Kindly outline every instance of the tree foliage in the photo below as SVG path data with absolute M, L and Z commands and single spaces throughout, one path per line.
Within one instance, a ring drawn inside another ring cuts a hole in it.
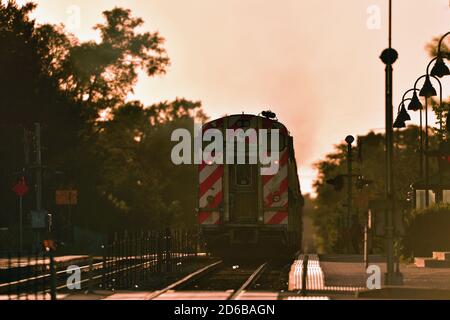
M 36 5 L 31 3 L 21 6 L 14 1 L 0 2 L 0 84 L 0 138 L 3 147 L 10 152 L 0 158 L 2 182 L 0 193 L 4 204 L 0 217 L 0 224 L 14 226 L 17 207 L 14 195 L 10 190 L 14 172 L 25 170 L 29 183 L 33 184 L 34 170 L 30 164 L 25 163 L 23 130 L 31 130 L 35 122 L 42 124 L 42 146 L 43 160 L 46 167 L 44 174 L 44 207 L 55 214 L 57 221 L 63 221 L 67 210 L 54 204 L 54 191 L 59 188 L 77 188 L 80 202 L 73 210 L 73 222 L 80 227 L 106 232 L 126 228 L 134 229 L 163 227 L 176 224 L 185 226 L 194 223 L 195 203 L 195 168 L 189 166 L 175 167 L 170 160 L 171 141 L 170 136 L 173 129 L 182 127 L 192 130 L 194 121 L 204 121 L 206 117 L 200 103 L 181 98 L 147 106 L 138 101 L 127 101 L 137 82 L 140 69 L 150 76 L 166 73 L 170 62 L 163 45 L 165 40 L 156 32 L 138 32 L 144 21 L 133 16 L 130 10 L 118 8 L 103 12 L 104 22 L 93 27 L 100 33 L 100 41 L 81 42 L 73 35 L 66 32 L 63 25 L 39 25 L 29 17 Z M 34 208 L 34 191 L 25 199 L 25 211 Z M 33 159 L 33 140 L 28 145 Z
M 447 232 L 450 227 L 450 206 L 441 204 L 432 206 L 430 208 L 413 211 L 407 222 L 406 234 L 402 242 L 403 254 L 406 257 L 431 257 L 433 253 L 437 251 L 446 252 L 450 250 L 450 234 Z

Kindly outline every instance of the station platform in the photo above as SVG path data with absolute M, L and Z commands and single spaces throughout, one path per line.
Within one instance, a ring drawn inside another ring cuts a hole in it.
M 37 258 L 32 257 L 28 258 L 14 256 L 9 259 L 7 258 L 0 258 L 0 269 L 16 268 L 20 267 L 35 266 L 49 264 L 49 258 L 42 258 L 41 256 Z M 85 255 L 68 255 L 66 256 L 57 256 L 53 258 L 55 262 L 58 266 L 63 267 L 73 265 L 86 265 L 89 261 L 89 256 Z

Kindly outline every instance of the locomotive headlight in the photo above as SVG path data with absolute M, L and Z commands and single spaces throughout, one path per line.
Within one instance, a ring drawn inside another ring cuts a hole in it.
M 272 200 L 273 200 L 274 203 L 280 202 L 280 200 L 281 200 L 279 195 L 274 195 Z

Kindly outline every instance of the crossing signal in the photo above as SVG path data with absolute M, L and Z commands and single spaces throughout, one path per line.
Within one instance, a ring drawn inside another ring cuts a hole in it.
M 366 187 L 373 183 L 373 181 L 371 180 L 367 180 L 362 176 L 358 176 L 357 180 L 356 181 L 356 188 L 360 190 L 361 190 L 365 187 Z

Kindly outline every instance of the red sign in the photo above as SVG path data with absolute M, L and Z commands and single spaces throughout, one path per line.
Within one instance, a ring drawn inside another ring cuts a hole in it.
M 23 197 L 29 190 L 28 185 L 27 185 L 24 177 L 21 177 L 19 181 L 15 184 L 12 190 L 18 197 Z
M 47 252 L 51 250 L 54 251 L 56 250 L 56 244 L 54 240 L 43 240 L 43 244 L 44 248 Z

